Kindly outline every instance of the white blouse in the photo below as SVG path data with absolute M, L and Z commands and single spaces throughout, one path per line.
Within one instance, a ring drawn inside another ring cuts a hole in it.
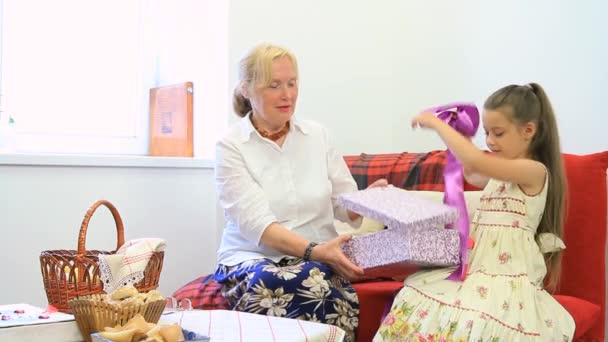
M 329 142 L 327 130 L 319 124 L 308 121 L 300 121 L 292 116 L 290 129 L 281 147 L 259 135 L 252 125 L 248 114 L 230 129 L 226 136 L 217 143 L 215 169 L 216 185 L 219 196 L 219 202 L 224 211 L 226 224 L 218 252 L 218 263 L 230 266 L 252 259 L 265 258 L 277 261 L 286 256 L 261 244 L 260 239 L 265 229 L 273 222 L 277 222 L 307 239 L 317 242 L 324 242 L 338 236 L 333 223 L 335 217 L 357 228 L 362 219 L 351 223 L 345 209 L 339 206 L 336 201 L 339 194 L 356 191 L 357 187 L 342 157 L 336 154 Z

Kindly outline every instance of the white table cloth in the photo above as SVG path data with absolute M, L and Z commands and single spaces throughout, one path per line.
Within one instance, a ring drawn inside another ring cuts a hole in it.
M 159 323 L 164 324 L 178 323 L 185 329 L 204 335 L 211 336 L 211 342 L 235 341 L 240 342 L 281 341 L 306 341 L 310 342 L 317 341 L 341 342 L 344 338 L 345 332 L 336 326 L 307 321 L 254 314 L 225 310 L 194 310 L 192 311 L 180 311 L 162 316 Z
M 316 341 L 341 342 L 344 338 L 345 332 L 336 326 L 312 322 L 225 310 L 195 310 L 191 311 L 180 311 L 163 315 L 158 324 L 165 324 L 180 323 L 183 328 L 211 337 L 211 342 L 233 341 L 238 342 L 289 341 L 303 341 L 312 342 Z M 0 333 L 0 341 L 15 341 L 75 342 L 83 341 L 75 321 L 62 322 L 1 328 Z

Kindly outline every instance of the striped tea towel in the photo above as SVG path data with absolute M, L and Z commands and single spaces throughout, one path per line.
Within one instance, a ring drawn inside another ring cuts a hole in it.
M 110 293 L 121 287 L 135 284 L 144 278 L 144 271 L 151 256 L 155 252 L 163 251 L 166 245 L 166 240 L 158 238 L 142 238 L 128 241 L 119 248 L 115 254 L 111 255 L 99 255 L 100 278 L 101 278 L 105 292 Z

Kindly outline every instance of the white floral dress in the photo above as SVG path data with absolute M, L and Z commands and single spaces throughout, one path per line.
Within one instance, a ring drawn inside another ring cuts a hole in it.
M 542 286 L 547 271 L 541 250 L 534 237 L 544 210 L 548 186 L 547 181 L 541 192 L 534 196 L 527 195 L 515 184 L 490 179 L 481 198 L 481 204 L 472 221 L 470 236 L 476 242 L 469 254 L 467 276 L 464 281 L 445 280 L 454 268 L 421 271 L 407 278 L 404 287 L 395 298 L 390 312 L 385 318 L 373 341 L 572 341 L 575 326 L 572 317 Z M 561 247 L 563 243 L 553 235 L 546 234 L 543 239 Z M 549 249 L 543 242 L 543 250 Z

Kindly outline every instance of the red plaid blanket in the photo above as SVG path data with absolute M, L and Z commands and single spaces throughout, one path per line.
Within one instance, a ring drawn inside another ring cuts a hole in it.
M 418 190 L 443 191 L 444 187 L 443 182 L 443 172 L 446 161 L 446 155 L 445 151 L 434 151 L 427 153 L 416 153 L 382 154 L 374 155 L 362 154 L 358 156 L 346 156 L 344 158 L 357 184 L 359 189 L 363 189 L 378 179 L 382 178 L 386 178 L 389 184 L 408 190 Z
M 359 189 L 364 189 L 370 184 L 379 179 L 383 178 L 387 179 L 388 183 L 407 190 L 444 191 L 444 170 L 447 159 L 447 154 L 444 149 L 443 151 L 433 151 L 426 153 L 410 153 L 406 152 L 391 154 L 379 154 L 375 155 L 363 154 L 356 156 L 345 156 L 344 158 L 356 182 Z M 480 190 L 465 182 L 464 191 L 475 190 Z
M 212 310 L 217 309 L 224 309 L 229 310 L 230 308 L 226 299 L 221 295 L 222 285 L 214 281 L 213 274 L 209 274 L 198 278 L 185 285 L 176 291 L 173 296 L 179 303 L 182 299 L 189 298 L 194 309 Z

